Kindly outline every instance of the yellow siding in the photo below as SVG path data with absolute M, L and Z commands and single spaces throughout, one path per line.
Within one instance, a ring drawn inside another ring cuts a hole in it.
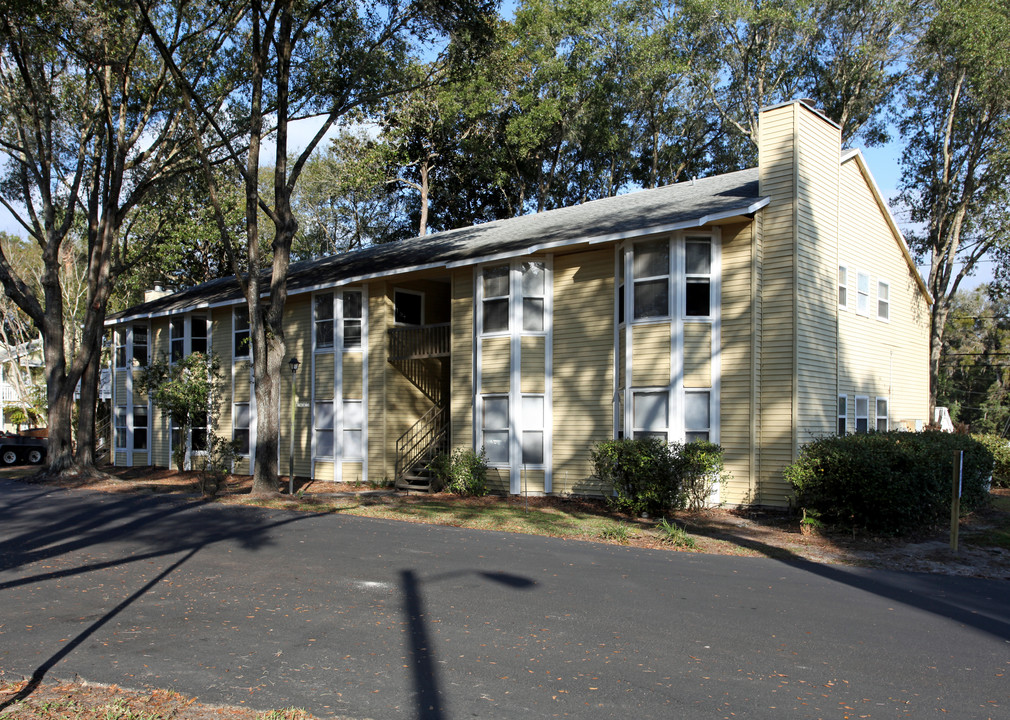
M 890 397 L 889 417 L 891 429 L 900 421 L 926 421 L 928 414 L 928 348 L 929 314 L 928 307 L 885 217 L 860 169 L 858 162 L 854 159 L 842 164 L 842 206 L 845 210 L 840 219 L 841 243 L 838 263 L 849 267 L 850 309 L 839 311 L 839 341 L 840 347 L 838 392 L 848 395 L 850 431 L 854 430 L 854 395 L 869 396 L 869 423 L 874 426 L 875 397 Z M 855 285 L 858 271 L 870 274 L 870 317 L 858 316 L 855 311 Z M 877 319 L 878 281 L 890 283 L 890 320 L 886 322 Z
M 343 475 L 342 480 L 346 483 L 362 483 L 367 479 L 363 477 L 362 466 L 361 462 L 344 462 L 341 469 Z
M 451 379 L 450 402 L 452 447 L 472 448 L 473 443 L 472 431 L 473 315 L 473 270 L 469 268 L 455 270 L 452 277 L 452 298 Z
M 684 386 L 691 388 L 706 388 L 711 387 L 712 328 L 709 323 L 685 323 L 683 327 L 684 362 Z
M 720 381 L 720 442 L 723 447 L 726 467 L 732 476 L 720 490 L 720 499 L 730 504 L 743 504 L 751 501 L 751 474 L 754 469 L 752 459 L 752 432 L 758 423 L 754 406 L 752 383 L 753 341 L 752 325 L 755 306 L 752 295 L 755 245 L 753 224 L 724 226 L 722 232 L 722 269 Z
M 542 495 L 545 493 L 545 472 L 542 470 L 526 470 L 520 472 L 520 481 L 519 494 Z
M 286 357 L 297 357 L 301 365 L 295 377 L 297 405 L 294 418 L 295 438 L 294 472 L 296 476 L 309 477 L 311 473 L 310 448 L 311 436 L 311 361 L 311 297 L 307 294 L 291 297 L 286 304 L 284 321 L 285 325 Z M 289 376 L 280 385 L 280 471 L 284 476 L 288 473 L 291 424 L 291 384 Z
M 508 494 L 510 490 L 509 468 L 489 468 L 487 472 L 487 483 L 488 491 L 493 494 Z
M 128 404 L 127 387 L 127 371 L 116 371 L 115 375 L 116 383 L 114 391 L 115 395 L 115 402 L 117 405 L 124 406 Z
M 670 327 L 668 323 L 637 325 L 632 326 L 632 367 L 633 387 L 655 386 L 666 386 L 670 383 L 671 367 L 670 363 L 671 349 Z
M 335 478 L 335 464 L 332 462 L 327 462 L 317 461 L 314 465 L 314 472 L 313 479 L 324 482 L 332 482 Z
M 235 402 L 250 402 L 252 395 L 252 387 L 251 378 L 252 372 L 251 363 L 247 360 L 241 360 L 233 365 L 233 396 Z
M 229 442 L 232 438 L 232 413 L 231 356 L 232 337 L 231 326 L 231 307 L 216 309 L 209 313 L 211 321 L 211 349 L 221 363 L 222 373 L 220 385 L 216 393 L 215 422 L 216 426 L 215 433 Z
M 553 466 L 552 488 L 554 493 L 602 494 L 604 490 L 592 473 L 589 451 L 593 444 L 613 438 L 613 412 L 612 395 L 614 367 L 613 347 L 614 255 L 610 247 L 583 253 L 556 256 L 554 260 L 553 377 Z
M 482 339 L 482 360 L 481 393 L 508 393 L 510 388 L 510 340 L 507 336 Z
M 351 399 L 359 399 L 363 397 L 363 377 L 362 373 L 363 361 L 363 355 L 359 352 L 345 352 L 343 355 L 342 378 L 342 383 L 343 397 Z
M 523 336 L 521 340 L 521 393 L 542 393 L 546 392 L 545 367 L 545 358 L 546 338 L 542 336 Z
M 236 461 L 233 468 L 233 473 L 237 475 L 249 475 L 251 474 L 249 462 L 249 458 L 243 458 Z
M 335 369 L 333 353 L 318 353 L 314 356 L 315 360 L 315 366 L 314 370 L 315 380 L 314 392 L 317 399 L 332 399 L 334 396 L 334 375 Z

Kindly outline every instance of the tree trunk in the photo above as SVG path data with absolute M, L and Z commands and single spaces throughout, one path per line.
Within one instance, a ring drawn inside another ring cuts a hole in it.
M 77 444 L 74 461 L 75 468 L 78 472 L 85 473 L 93 472 L 95 468 L 96 418 L 100 372 L 100 353 L 93 350 L 91 360 L 86 367 L 81 379 L 81 385 L 77 429 Z

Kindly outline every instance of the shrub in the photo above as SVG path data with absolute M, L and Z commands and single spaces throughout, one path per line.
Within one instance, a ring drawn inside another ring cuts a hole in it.
M 981 434 L 971 436 L 982 443 L 992 453 L 994 461 L 992 484 L 995 487 L 1005 488 L 1010 487 L 1010 440 L 995 434 Z
M 613 488 L 615 495 L 610 501 L 616 509 L 635 514 L 646 513 L 656 515 L 663 514 L 680 502 L 681 463 L 681 444 L 669 444 L 656 438 L 610 440 L 599 443 L 590 451 L 596 477 Z
M 871 532 L 885 534 L 905 534 L 941 524 L 949 518 L 953 451 L 963 450 L 965 454 L 961 506 L 963 512 L 968 513 L 988 502 L 987 482 L 992 470 L 992 454 L 980 443 L 969 436 L 930 431 L 915 433 L 892 431 L 888 432 L 825 437 L 805 445 L 797 461 L 785 469 L 785 476 L 795 489 L 797 506 L 817 514 L 825 523 L 864 528 Z
M 457 448 L 450 454 L 441 454 L 429 464 L 429 468 L 439 486 L 449 492 L 463 496 L 482 496 L 487 494 L 487 473 L 486 454 L 482 449 L 479 454 L 469 449 Z
M 681 456 L 683 460 L 682 473 L 682 505 L 691 511 L 697 511 L 706 507 L 716 485 L 730 477 L 724 470 L 723 450 L 719 445 L 705 441 L 696 441 L 682 445 Z

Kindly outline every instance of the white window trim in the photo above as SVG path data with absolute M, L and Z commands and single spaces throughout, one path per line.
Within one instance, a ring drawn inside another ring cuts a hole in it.
M 859 421 L 862 419 L 866 421 L 866 430 L 863 432 L 867 432 L 870 430 L 869 421 L 869 396 L 864 396 L 856 395 L 854 398 L 853 414 L 855 422 L 854 427 L 854 431 L 858 433 L 859 432 Z M 859 415 L 859 405 L 860 401 L 865 402 L 865 415 Z
M 856 314 L 865 317 L 870 317 L 870 307 L 871 299 L 872 279 L 870 275 L 866 273 L 857 273 L 856 294 Z M 862 278 L 866 278 L 866 293 L 861 292 L 860 287 Z M 860 309 L 860 301 L 864 296 L 866 304 L 864 308 Z
M 874 418 L 875 422 L 873 430 L 880 431 L 879 422 L 882 419 L 884 420 L 885 426 L 882 431 L 885 432 L 890 429 L 889 416 L 889 397 L 878 396 L 875 398 L 874 411 Z M 885 404 L 885 411 L 884 413 L 883 418 L 879 415 L 881 401 Z
M 888 282 L 882 280 L 878 280 L 877 285 L 877 299 L 876 308 L 877 306 L 876 317 L 879 322 L 890 322 L 890 286 Z M 881 307 L 881 303 L 884 303 L 886 310 L 886 316 L 882 315 L 880 311 Z M 886 299 L 882 299 L 881 289 L 886 287 Z
M 845 300 L 844 304 L 839 298 L 838 306 L 840 310 L 852 310 L 851 275 L 851 269 L 846 265 L 840 264 L 838 268 L 839 274 L 845 273 L 845 280 L 844 285 L 840 279 L 836 280 L 838 295 L 843 288 L 845 291 Z

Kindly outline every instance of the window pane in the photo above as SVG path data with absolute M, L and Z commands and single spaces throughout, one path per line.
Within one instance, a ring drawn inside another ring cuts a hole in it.
M 236 440 L 238 454 L 243 455 L 248 455 L 250 450 L 249 439 L 249 429 L 235 429 L 233 435 L 235 442 Z
M 509 296 L 509 266 L 505 265 L 492 268 L 486 268 L 483 272 L 483 293 L 485 298 Z
M 331 292 L 326 294 L 316 296 L 314 302 L 315 321 L 330 320 L 334 319 L 333 297 Z
M 857 417 L 863 417 L 867 416 L 868 412 L 868 399 L 864 397 L 857 397 L 855 403 L 855 413 Z
M 483 428 L 491 430 L 508 429 L 508 398 L 504 397 L 492 397 L 484 399 L 484 409 Z
M 315 407 L 314 427 L 318 428 L 330 428 L 334 425 L 333 408 L 333 402 L 328 401 L 324 402 L 316 402 Z
M 541 396 L 524 396 L 522 399 L 522 427 L 526 429 L 538 429 L 543 428 L 544 422 L 544 398 Z
M 363 427 L 363 403 L 360 401 L 345 401 L 343 405 L 343 424 L 345 428 L 359 428 Z
M 684 411 L 685 427 L 692 430 L 698 430 L 705 429 L 710 427 L 710 394 L 707 392 L 695 393 L 685 393 L 685 406 Z
M 344 331 L 343 344 L 345 348 L 356 347 L 361 347 L 361 337 L 362 331 L 361 320 L 353 319 L 345 319 L 344 324 Z
M 696 278 L 688 278 L 686 281 L 686 297 L 685 314 L 690 317 L 705 316 L 709 316 L 711 311 L 710 304 L 710 283 L 708 279 Z
M 697 241 L 687 240 L 685 247 L 686 274 L 711 274 L 711 243 L 707 239 L 702 241 Z
M 342 435 L 343 437 L 343 458 L 361 458 L 363 454 L 362 431 L 358 430 L 345 430 Z
M 665 430 L 668 426 L 668 394 L 664 392 L 652 392 L 634 393 L 633 400 L 633 424 L 636 429 L 647 430 Z
M 489 464 L 506 464 L 509 462 L 508 441 L 508 430 L 502 431 L 486 431 L 483 433 L 484 443 L 484 449 L 487 455 L 487 460 Z
M 191 353 L 197 353 L 206 354 L 208 349 L 207 339 L 208 335 L 208 322 L 206 318 L 202 316 L 195 316 L 191 318 Z
M 690 443 L 690 442 L 705 441 L 707 442 L 709 439 L 709 432 L 705 431 L 698 431 L 694 432 L 685 432 L 685 442 Z
M 522 294 L 525 296 L 543 296 L 545 293 L 545 269 L 542 263 L 527 262 L 522 264 Z
M 847 432 L 847 425 L 845 417 L 839 417 L 838 420 L 837 435 L 845 435 Z
M 333 334 L 333 320 L 316 322 L 316 348 L 332 348 L 334 343 Z
M 343 316 L 345 320 L 351 318 L 362 319 L 362 296 L 360 292 L 355 291 L 343 292 Z
M 669 298 L 668 279 L 663 279 L 634 283 L 634 315 L 635 319 L 654 317 L 662 317 L 668 315 Z
M 334 435 L 332 429 L 317 429 L 315 432 L 315 453 L 316 457 L 333 457 L 333 439 Z
M 538 465 L 543 464 L 544 460 L 543 444 L 544 446 L 543 432 L 539 431 L 528 431 L 522 433 L 522 462 L 525 464 L 531 464 Z
M 669 242 L 664 240 L 635 245 L 633 253 L 633 272 L 635 278 L 655 277 L 669 274 Z
M 868 430 L 868 419 L 864 417 L 857 417 L 856 419 L 855 428 L 857 433 L 866 433 Z
M 483 333 L 507 331 L 509 326 L 508 319 L 508 298 L 504 299 L 487 301 L 483 302 Z
M 249 329 L 249 321 L 248 308 L 244 307 L 239 307 L 234 310 L 234 328 L 236 331 L 247 330 Z
M 527 298 L 523 298 L 523 330 L 530 332 L 539 332 L 544 330 L 544 300 L 541 298 Z
M 201 428 L 194 427 L 191 434 L 192 440 L 192 451 L 205 451 L 208 449 L 207 438 L 207 431 L 205 427 Z
M 839 396 L 838 401 L 838 415 L 842 416 L 847 414 L 847 396 Z
M 135 363 L 141 366 L 146 366 L 148 361 L 148 331 L 146 326 L 133 326 L 133 359 Z

